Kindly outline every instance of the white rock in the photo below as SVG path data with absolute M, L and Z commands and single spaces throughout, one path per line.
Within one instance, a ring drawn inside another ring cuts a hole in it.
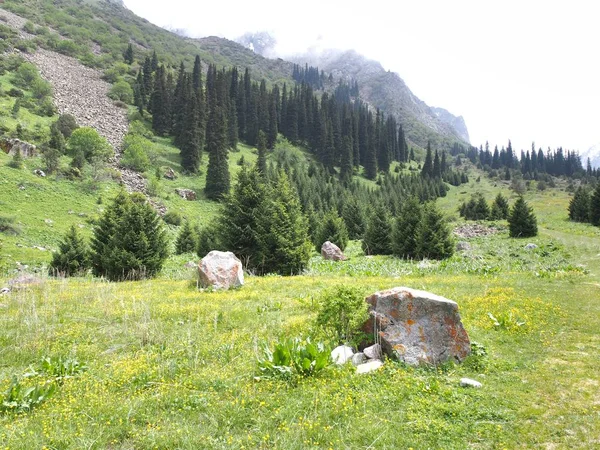
M 461 378 L 460 382 L 460 386 L 463 387 L 477 388 L 481 388 L 482 387 L 482 383 L 478 382 L 478 381 L 467 378 Z
M 379 344 L 375 344 L 371 346 L 364 349 L 364 353 L 367 358 L 372 359 L 380 359 L 382 355 L 382 349 L 380 345 Z
M 200 282 L 203 288 L 226 289 L 239 287 L 244 284 L 244 277 L 242 263 L 232 252 L 212 251 L 202 259 L 198 266 Z
M 354 366 L 358 366 L 366 362 L 367 360 L 367 358 L 364 353 L 360 352 L 355 354 L 352 357 L 352 363 Z
M 353 349 L 348 346 L 343 345 L 335 348 L 331 353 L 331 358 L 335 364 L 339 365 L 343 365 L 347 362 L 351 360 L 354 354 Z
M 532 250 L 538 248 L 538 246 L 537 245 L 532 243 L 528 243 L 525 247 L 526 250 Z
M 2 287 L 4 288 L 0 289 L 0 295 L 4 295 L 9 293 L 11 292 L 10 288 L 6 287 Z
M 372 360 L 368 362 L 357 366 L 356 371 L 357 374 L 362 374 L 372 372 L 377 370 L 383 367 L 383 362 L 380 360 Z

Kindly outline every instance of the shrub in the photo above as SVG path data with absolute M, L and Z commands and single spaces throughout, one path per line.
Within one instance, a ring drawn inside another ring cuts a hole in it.
M 60 165 L 60 158 L 61 152 L 55 148 L 49 147 L 45 147 L 41 156 L 47 173 L 51 174 L 57 171 Z
M 128 134 L 124 140 L 124 151 L 121 163 L 123 166 L 134 170 L 140 172 L 147 170 L 150 166 L 150 161 L 145 149 L 152 144 L 144 138 L 138 135 Z
M 513 206 L 508 217 L 509 229 L 509 233 L 510 237 L 532 237 L 537 235 L 537 221 L 532 209 L 527 204 L 522 196 L 520 196 Z
M 14 80 L 15 85 L 22 88 L 26 88 L 30 86 L 35 80 L 39 79 L 38 69 L 33 64 L 26 62 L 19 66 L 15 75 Z
M 0 233 L 16 235 L 20 234 L 21 231 L 19 226 L 14 223 L 15 219 L 14 217 L 2 216 L 0 214 Z
M 42 385 L 36 385 L 32 387 L 26 387 L 21 384 L 15 376 L 12 381 L 3 397 L 0 397 L 0 412 L 5 412 L 20 413 L 29 412 L 34 408 L 38 406 L 54 394 L 56 390 L 56 383 L 53 382 Z
M 314 324 L 319 329 L 323 331 L 324 335 L 332 338 L 336 344 L 344 343 L 356 345 L 363 340 L 364 334 L 361 329 L 368 318 L 368 308 L 362 292 L 356 288 L 345 286 L 341 286 L 325 291 L 317 300 L 317 313 Z
M 321 247 L 324 242 L 329 241 L 336 245 L 343 251 L 347 245 L 349 237 L 347 229 L 343 219 L 339 217 L 336 211 L 331 211 L 324 216 L 321 226 L 319 228 L 317 240 L 315 241 L 317 253 L 321 251 Z
M 50 275 L 63 276 L 68 277 L 85 273 L 91 267 L 91 263 L 89 254 L 89 250 L 84 240 L 77 231 L 73 224 L 59 246 L 59 251 L 54 253 L 49 268 Z
M 52 96 L 52 87 L 49 83 L 42 79 L 38 78 L 31 83 L 32 96 L 36 99 L 40 100 L 46 97 Z
M 112 100 L 118 100 L 127 104 L 133 103 L 133 90 L 130 85 L 130 84 L 122 80 L 115 83 L 111 88 L 108 95 Z
M 101 217 L 94 231 L 94 236 L 92 240 L 92 265 L 95 274 L 113 280 L 138 279 L 153 275 L 159 271 L 168 255 L 168 243 L 166 234 L 155 211 L 146 201 L 145 197 L 140 194 L 128 194 L 121 191 Z
M 83 127 L 75 130 L 71 135 L 66 146 L 74 157 L 78 152 L 82 152 L 86 161 L 90 161 L 95 158 L 106 161 L 114 155 L 114 151 L 106 139 L 99 135 L 97 131 L 89 127 Z
M 471 196 L 469 201 L 460 205 L 459 210 L 460 215 L 467 220 L 487 220 L 490 216 L 490 209 L 484 197 L 481 193 L 477 192 Z
M 8 162 L 9 167 L 11 167 L 15 169 L 22 169 L 23 167 L 23 159 L 19 148 L 18 147 L 9 163 Z
M 169 211 L 164 215 L 163 219 L 167 224 L 176 226 L 180 226 L 182 221 L 182 219 L 179 213 L 175 211 Z

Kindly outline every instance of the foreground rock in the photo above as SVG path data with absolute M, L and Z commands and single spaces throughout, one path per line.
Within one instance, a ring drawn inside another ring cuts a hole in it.
M 473 388 L 481 388 L 483 384 L 475 380 L 467 378 L 461 378 L 460 382 L 460 386 L 462 387 Z
M 434 294 L 405 287 L 399 287 L 378 292 L 365 299 L 369 305 L 370 318 L 363 331 L 370 333 L 378 332 L 382 348 L 387 355 L 411 365 L 428 364 L 439 364 L 449 360 L 462 361 L 470 354 L 470 343 L 469 338 L 462 324 L 456 303 Z
M 356 367 L 356 373 L 359 374 L 363 374 L 375 371 L 383 367 L 383 362 L 380 360 L 371 360 L 371 361 L 361 364 Z
M 240 260 L 231 252 L 212 251 L 200 261 L 199 267 L 199 276 L 201 285 L 205 288 L 222 289 L 226 289 L 239 287 L 244 284 L 244 278 L 242 265 Z
M 321 253 L 322 257 L 326 260 L 339 261 L 344 261 L 348 259 L 343 253 L 339 247 L 330 241 L 326 241 L 321 248 Z

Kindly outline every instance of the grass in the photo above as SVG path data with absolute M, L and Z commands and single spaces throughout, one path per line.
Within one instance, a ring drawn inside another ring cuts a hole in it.
M 404 262 L 388 257 L 363 257 L 357 242 L 348 246 L 349 262 L 331 264 L 314 257 L 306 274 L 293 277 L 248 277 L 244 288 L 228 292 L 203 292 L 195 289 L 193 270 L 182 267 L 193 255 L 171 257 L 158 280 L 110 284 L 96 279 L 45 280 L 41 285 L 0 297 L 0 392 L 6 391 L 15 375 L 26 385 L 45 385 L 53 376 L 39 369 L 32 378 L 22 378 L 46 358 L 72 358 L 88 368 L 64 380 L 52 397 L 30 412 L 0 414 L 0 448 L 20 449 L 39 448 L 283 448 L 591 448 L 600 445 L 600 399 L 598 395 L 600 307 L 600 235 L 597 228 L 565 221 L 569 195 L 557 188 L 546 192 L 530 191 L 525 195 L 538 214 L 541 235 L 531 240 L 511 240 L 504 231 L 490 237 L 467 239 L 472 248 L 443 263 Z M 402 285 L 428 290 L 457 301 L 470 338 L 483 346 L 489 356 L 469 358 L 463 366 L 447 365 L 435 368 L 410 368 L 388 360 L 381 372 L 358 377 L 351 368 L 330 368 L 318 376 L 292 382 L 255 380 L 257 349 L 282 337 L 306 336 L 311 333 L 315 299 L 324 288 L 351 283 L 367 292 Z M 64 195 L 70 196 L 73 211 L 94 215 L 102 205 L 95 204 L 98 194 L 85 194 L 76 183 L 34 177 L 29 170 L 16 171 L 1 164 L 0 198 L 19 221 L 23 232 L 17 236 L 2 236 L 6 248 L 26 256 L 35 250 L 15 246 L 20 242 L 55 242 L 57 232 L 83 220 L 76 214 L 65 214 Z M 503 187 L 484 180 L 454 189 L 439 203 L 453 216 L 458 200 L 482 189 L 489 201 Z M 481 391 L 459 388 L 460 377 L 474 378 L 484 383 Z M 192 208 L 195 203 L 172 198 L 164 201 Z M 193 179 L 181 178 L 182 187 L 202 187 Z M 55 218 L 51 227 L 40 220 L 41 215 Z M 539 246 L 530 252 L 523 248 L 528 241 Z M 240 149 L 246 159 L 253 156 L 251 149 Z

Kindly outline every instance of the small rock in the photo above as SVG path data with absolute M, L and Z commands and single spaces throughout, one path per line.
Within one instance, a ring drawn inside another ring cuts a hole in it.
M 39 176 L 42 177 L 46 177 L 46 176 L 45 172 L 40 169 L 35 169 L 33 172 L 34 174 Z
M 461 378 L 460 382 L 460 386 L 462 387 L 475 388 L 481 388 L 483 384 L 475 380 L 467 378 Z
M 38 246 L 34 247 L 34 248 L 40 251 L 46 251 L 46 248 Z
M 456 248 L 457 251 L 467 251 L 471 249 L 471 247 L 469 243 L 464 241 L 461 241 L 457 243 Z
M 54 223 L 53 220 L 49 219 L 45 219 L 44 221 L 46 224 L 50 224 L 49 225 Z
M 164 175 L 164 178 L 171 180 L 175 180 L 177 178 L 175 172 L 172 168 L 168 168 Z
M 331 358 L 335 364 L 339 365 L 343 365 L 347 362 L 351 360 L 354 354 L 353 349 L 348 346 L 343 345 L 335 348 L 331 353 Z
M 526 250 L 532 250 L 538 248 L 538 246 L 537 245 L 532 243 L 528 243 L 525 247 Z
M 352 363 L 354 366 L 358 366 L 366 362 L 367 360 L 367 358 L 364 353 L 360 352 L 355 354 L 352 357 Z
M 321 248 L 321 253 L 322 257 L 326 260 L 339 261 L 344 261 L 348 259 L 343 253 L 339 247 L 330 241 L 326 241 Z
M 383 367 L 383 362 L 380 360 L 372 360 L 368 362 L 357 366 L 356 371 L 357 374 L 363 374 L 375 371 Z
M 7 287 L 2 287 L 4 288 L 0 289 L 0 295 L 5 295 L 10 293 L 11 291 L 11 289 Z
M 381 345 L 377 344 L 375 344 L 371 346 L 364 349 L 364 353 L 367 358 L 372 359 L 380 359 L 382 355 L 382 350 Z
M 178 188 L 174 190 L 179 196 L 186 200 L 192 201 L 196 200 L 197 196 L 195 191 L 188 189 Z

